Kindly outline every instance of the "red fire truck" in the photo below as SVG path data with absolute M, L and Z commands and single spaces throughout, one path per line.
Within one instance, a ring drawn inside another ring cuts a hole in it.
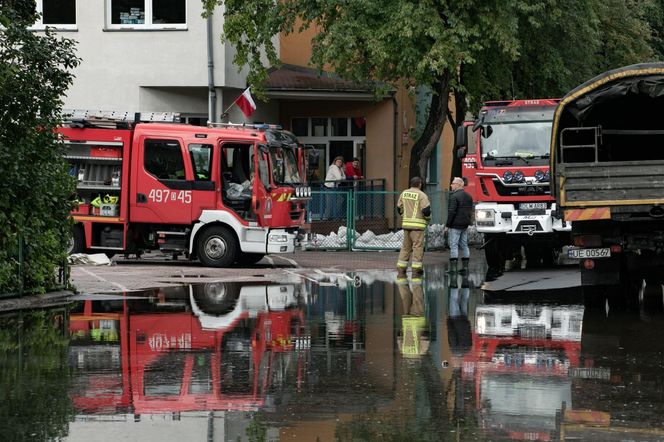
M 462 160 L 462 175 L 467 184 L 465 190 L 471 194 L 475 202 L 475 224 L 479 233 L 483 233 L 485 238 L 485 253 L 489 266 L 502 269 L 505 257 L 519 253 L 523 245 L 528 265 L 552 263 L 556 253 L 565 245 L 570 244 L 571 224 L 557 216 L 555 201 L 550 192 L 549 151 L 553 113 L 559 100 L 555 99 L 524 100 L 487 102 L 481 109 L 477 121 L 467 122 L 457 132 L 457 156 Z
M 291 362 L 296 372 L 300 374 L 309 348 L 302 309 L 297 306 L 298 287 L 291 284 L 255 284 L 240 286 L 222 282 L 202 285 L 158 289 L 148 297 L 120 298 L 113 300 L 87 300 L 70 315 L 69 328 L 72 339 L 70 356 L 78 381 L 72 392 L 73 403 L 80 414 L 106 414 L 133 413 L 137 421 L 142 415 L 201 410 L 252 411 L 266 407 L 271 389 L 286 376 L 278 371 Z M 200 316 L 189 309 L 195 302 L 206 309 L 204 315 L 218 318 L 218 328 L 206 327 Z M 234 301 L 234 305 L 224 302 L 212 307 L 210 300 L 220 296 Z M 276 299 L 268 298 L 273 293 L 286 294 Z
M 66 146 L 71 175 L 78 179 L 77 193 L 78 207 L 72 214 L 74 222 L 70 252 L 141 253 L 146 250 L 155 250 L 197 258 L 206 266 L 225 267 L 237 262 L 253 264 L 269 253 L 290 253 L 298 245 L 305 216 L 305 204 L 312 192 L 304 181 L 304 151 L 294 135 L 275 126 L 223 124 L 205 127 L 171 123 L 179 119 L 173 114 L 144 114 L 74 111 L 59 131 Z

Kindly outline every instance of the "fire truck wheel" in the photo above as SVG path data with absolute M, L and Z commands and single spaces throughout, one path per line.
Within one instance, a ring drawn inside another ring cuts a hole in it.
M 72 229 L 70 241 L 69 240 L 68 254 L 81 253 L 86 253 L 85 242 L 85 237 L 83 229 L 79 226 L 74 226 Z
M 230 282 L 214 282 L 201 285 L 193 285 L 193 295 L 196 301 L 204 312 L 208 314 L 221 315 L 226 314 L 233 310 L 237 302 L 241 288 L 241 284 Z
M 252 265 L 257 263 L 262 260 L 265 254 L 255 253 L 248 253 L 240 252 L 237 259 L 237 263 L 241 265 Z
M 233 264 L 236 258 L 239 248 L 235 235 L 225 227 L 217 226 L 211 226 L 201 233 L 198 240 L 197 249 L 197 255 L 202 264 L 209 267 L 227 267 Z

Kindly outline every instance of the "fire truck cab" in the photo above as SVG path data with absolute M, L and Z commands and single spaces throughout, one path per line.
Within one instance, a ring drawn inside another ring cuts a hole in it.
M 475 224 L 478 232 L 485 235 L 485 253 L 489 266 L 502 268 L 505 257 L 519 253 L 523 245 L 528 265 L 553 263 L 555 252 L 570 243 L 571 224 L 566 222 L 557 214 L 555 201 L 550 190 L 549 161 L 549 147 L 553 114 L 559 99 L 538 99 L 488 102 L 480 109 L 478 120 L 467 122 L 458 129 L 456 138 L 457 156 L 461 159 L 462 175 L 466 184 L 465 190 L 470 193 L 476 203 L 475 210 Z
M 238 125 L 226 124 L 204 127 L 172 123 L 179 119 L 171 114 L 98 113 L 85 111 L 75 111 L 59 130 L 70 165 L 70 174 L 77 179 L 77 207 L 72 213 L 74 222 L 70 252 L 141 253 L 148 249 L 197 258 L 206 266 L 223 267 L 236 263 L 255 263 L 268 253 L 290 253 L 298 246 L 305 217 L 305 204 L 312 194 L 304 180 L 305 170 L 303 148 L 293 134 L 271 125 Z

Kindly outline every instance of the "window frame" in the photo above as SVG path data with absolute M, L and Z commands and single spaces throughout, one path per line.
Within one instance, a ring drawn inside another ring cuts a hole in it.
M 115 24 L 111 23 L 112 19 L 112 6 L 113 0 L 105 0 L 105 30 L 112 31 L 118 31 L 127 30 L 140 31 L 145 30 L 149 31 L 154 30 L 160 31 L 169 30 L 187 30 L 188 17 L 187 12 L 188 0 L 182 0 L 184 3 L 184 12 L 185 14 L 184 23 L 152 24 L 153 6 L 153 2 L 159 0 L 143 0 L 145 8 L 145 23 L 141 24 Z
M 52 28 L 59 31 L 78 31 L 78 0 L 74 0 L 75 8 L 75 14 L 74 18 L 76 23 L 72 24 L 44 24 L 43 19 L 43 2 L 46 0 L 36 0 L 36 10 L 39 15 L 38 20 L 28 29 L 34 30 L 38 30 L 42 31 L 48 28 Z

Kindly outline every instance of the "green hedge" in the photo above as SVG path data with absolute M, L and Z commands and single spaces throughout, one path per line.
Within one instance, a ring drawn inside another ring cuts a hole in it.
M 69 215 L 75 185 L 63 156 L 63 145 L 57 141 L 53 130 L 61 120 L 62 97 L 74 78 L 70 71 L 80 63 L 74 52 L 74 41 L 56 37 L 51 31 L 33 32 L 26 29 L 36 21 L 34 1 L 8 0 L 0 3 L 0 75 L 0 224 L 0 293 L 15 292 L 19 286 L 18 265 L 18 237 L 22 236 L 26 242 L 23 279 L 25 291 L 44 292 L 56 285 L 56 269 L 63 261 L 69 238 Z

